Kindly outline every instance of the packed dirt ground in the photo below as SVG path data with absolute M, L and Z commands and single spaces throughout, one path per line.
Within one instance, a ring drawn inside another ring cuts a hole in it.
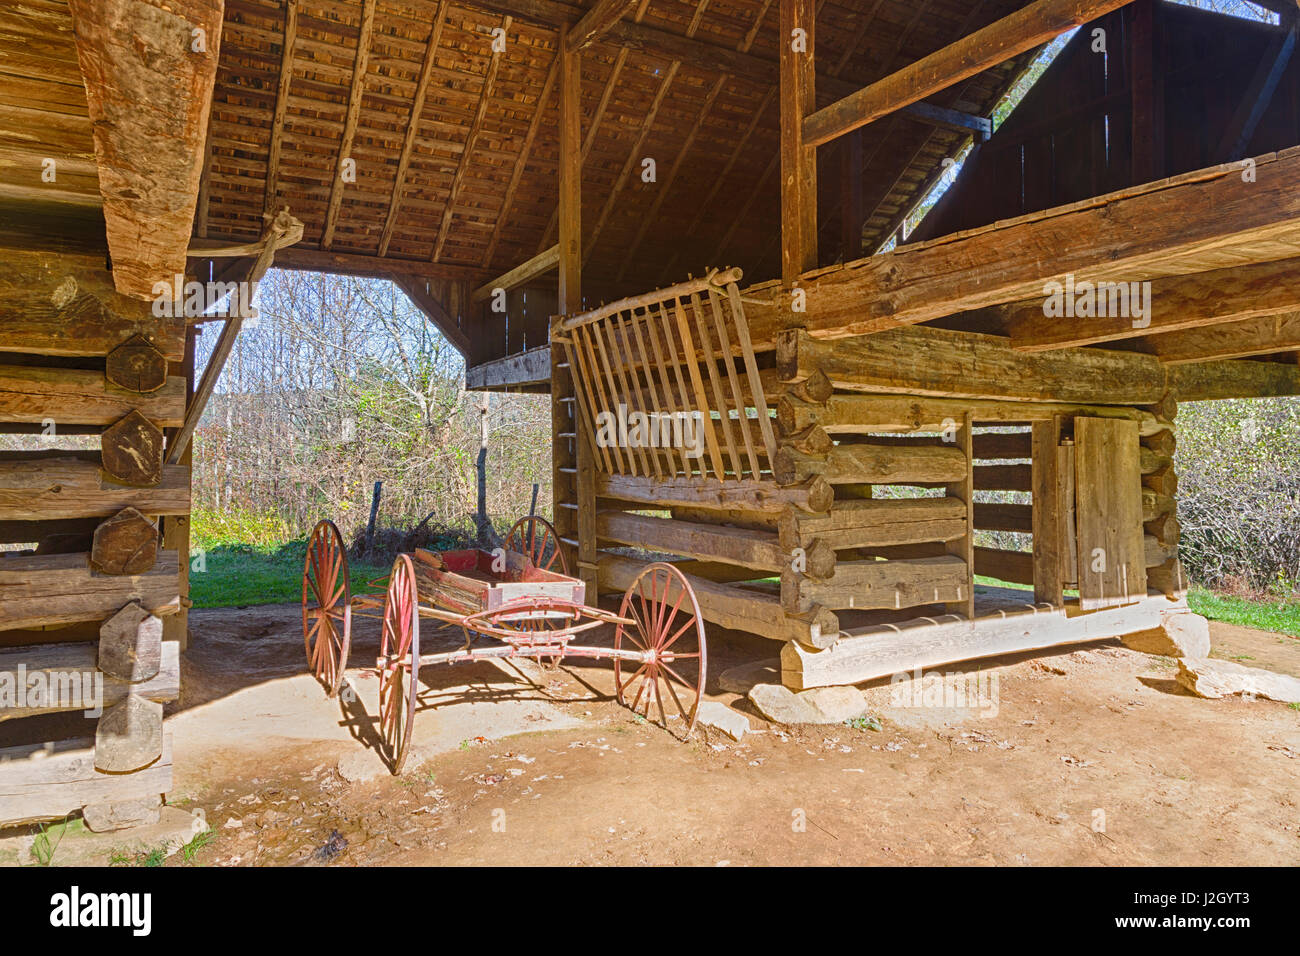
M 1264 701 L 1197 699 L 1175 684 L 1175 663 L 1106 642 L 1040 657 L 984 661 L 1000 677 L 997 713 L 892 707 L 888 681 L 866 690 L 880 729 L 847 725 L 780 727 L 747 710 L 753 732 L 738 742 L 702 729 L 685 745 L 614 703 L 610 665 L 578 660 L 551 671 L 532 664 L 480 664 L 425 668 L 413 753 L 403 776 L 391 777 L 374 748 L 377 681 L 368 669 L 378 650 L 377 628 L 369 621 L 358 624 L 349 674 L 354 700 L 332 702 L 305 672 L 299 607 L 283 605 L 193 612 L 191 646 L 184 659 L 183 694 L 167 724 L 175 738 L 176 780 L 170 802 L 205 813 L 215 834 L 190 865 L 361 864 L 1238 864 L 1297 865 L 1300 855 L 1300 710 Z M 1280 635 L 1215 624 L 1215 655 L 1300 676 L 1300 641 Z M 718 688 L 717 676 L 728 667 L 774 653 L 770 641 L 711 630 L 708 696 L 746 711 L 746 699 Z M 437 635 L 454 645 L 459 630 Z M 423 649 L 436 641 L 425 625 Z

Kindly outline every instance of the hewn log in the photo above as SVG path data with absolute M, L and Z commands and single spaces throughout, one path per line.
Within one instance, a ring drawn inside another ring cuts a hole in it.
M 176 551 L 162 551 L 152 571 L 138 576 L 111 576 L 95 574 L 90 567 L 88 553 L 59 555 L 0 557 L 0 630 L 30 628 L 106 618 L 133 600 L 155 615 L 175 613 L 179 604 L 178 586 L 179 560 Z
M 152 298 L 154 284 L 184 273 L 204 157 L 203 150 L 220 46 L 224 0 L 187 0 L 165 4 L 160 0 L 69 0 L 79 63 L 86 89 L 115 285 L 121 293 L 143 299 Z M 203 38 L 202 49 L 195 50 L 196 36 Z
M 710 561 L 719 561 L 770 572 L 778 572 L 789 564 L 789 556 L 782 550 L 776 533 L 644 516 L 615 511 L 599 511 L 596 522 L 596 533 L 599 538 L 645 549 Z
M 868 560 L 837 563 L 833 578 L 821 582 L 787 569 L 781 575 L 781 605 L 790 614 L 804 613 L 819 605 L 831 610 L 893 608 L 963 601 L 969 596 L 967 563 L 955 555 L 942 555 L 937 557 L 883 561 Z
M 0 705 L 0 721 L 56 712 L 94 711 L 113 706 L 132 693 L 159 702 L 174 701 L 180 694 L 179 646 L 174 641 L 160 645 L 156 672 L 149 678 L 136 682 L 126 681 L 97 668 L 97 644 L 80 642 L 0 648 L 0 689 L 6 698 Z M 24 689 L 21 700 L 16 696 L 20 687 Z
M 824 457 L 806 455 L 786 445 L 780 446 L 773 464 L 774 477 L 779 484 L 788 485 L 804 482 L 819 476 L 832 485 L 846 483 L 901 484 L 920 482 L 946 482 L 960 479 L 965 472 L 965 458 L 958 449 L 947 447 L 922 447 L 914 448 L 859 444 L 836 446 Z
M 974 467 L 974 481 L 976 490 L 1017 491 L 1032 491 L 1032 466 L 1028 464 L 1011 464 L 1009 465 L 983 465 Z
M 94 769 L 94 739 L 86 738 L 60 741 L 52 745 L 30 744 L 0 750 L 0 825 L 9 825 L 64 817 L 90 804 L 117 803 L 152 798 L 169 791 L 172 786 L 172 747 L 170 734 L 164 734 L 161 758 L 140 773 L 108 774 Z
M 1123 308 L 1124 303 L 1136 304 L 1130 284 L 1092 291 L 1106 304 L 1104 314 L 1073 318 L 1044 315 L 1044 296 L 997 309 L 1010 332 L 1015 349 L 1038 351 L 1155 335 L 1151 342 L 1159 356 L 1162 345 L 1176 341 L 1168 335 L 1176 330 L 1189 330 L 1300 309 L 1300 261 L 1289 259 L 1153 280 L 1149 293 L 1149 315 L 1134 317 L 1132 308 Z M 1112 292 L 1129 297 L 1109 303 Z
M 1032 517 L 1033 507 L 1029 504 L 1013 504 L 976 502 L 974 506 L 975 528 L 982 530 L 1027 533 L 1032 533 Z
M 821 403 L 802 400 L 789 393 L 778 402 L 776 416 L 779 427 L 789 434 L 817 424 L 831 434 L 902 432 L 941 432 L 952 427 L 968 409 L 979 424 L 1045 421 L 1059 415 L 1127 418 L 1138 420 L 1141 435 L 1169 434 L 1170 425 L 1149 412 L 1133 408 L 1041 402 L 954 399 L 899 395 L 838 394 Z M 824 380 L 826 376 L 819 369 L 814 376 Z
M 778 528 L 781 546 L 787 551 L 797 547 L 808 547 L 815 539 L 835 549 L 876 547 L 955 539 L 965 533 L 965 509 L 962 502 L 952 497 L 911 499 L 864 499 L 835 502 L 828 514 L 812 516 L 788 509 L 781 515 Z
M 184 354 L 186 326 L 184 315 L 155 317 L 150 304 L 119 294 L 113 284 L 113 274 L 105 270 L 103 257 L 58 254 L 54 252 L 7 249 L 0 256 L 0 328 L 4 329 L 4 351 L 31 353 L 56 356 L 105 356 L 138 334 L 151 344 L 168 360 L 180 361 Z
M 110 384 L 138 393 L 155 392 L 167 382 L 167 359 L 142 336 L 136 335 L 107 355 L 105 366 L 105 377 Z
M 1224 361 L 1172 365 L 1168 367 L 1170 388 L 1176 393 L 1180 401 L 1200 401 L 1238 398 L 1300 396 L 1300 366 L 1251 360 L 1228 360 Z
M 796 640 L 809 646 L 826 646 L 834 641 L 839 631 L 838 618 L 828 610 L 812 608 L 806 616 L 798 618 L 784 614 L 779 598 L 751 589 L 716 582 L 693 576 L 688 577 L 705 619 L 717 625 L 781 641 Z M 630 585 L 646 564 L 628 558 L 602 553 L 599 559 L 602 588 L 622 592 Z
M 156 561 L 159 548 L 159 527 L 134 508 L 127 508 L 103 522 L 94 531 L 90 556 L 91 568 L 100 573 L 114 575 L 140 575 L 151 569 Z
M 1240 163 L 1229 163 L 1008 220 L 805 275 L 800 286 L 806 291 L 805 312 L 791 312 L 789 295 L 777 283 L 745 289 L 746 312 L 754 342 L 774 341 L 778 330 L 801 326 L 820 337 L 846 337 L 896 328 L 970 310 L 1041 296 L 1046 283 L 1073 275 L 1076 281 L 1141 280 L 1270 260 L 1300 237 L 1300 197 L 1293 186 L 1300 177 L 1300 149 L 1257 157 L 1253 182 L 1243 181 Z M 1041 250 L 1054 250 L 1046 265 Z
M 845 632 L 831 649 L 817 651 L 791 644 L 782 650 L 782 682 L 793 689 L 856 683 L 897 674 L 906 674 L 951 663 L 1111 638 L 1160 626 L 1162 612 L 1182 605 L 1158 595 L 1131 605 L 1081 615 L 1073 604 L 1068 608 L 1029 605 L 1032 596 L 1027 593 L 1024 611 L 1004 610 L 969 621 L 955 615 L 933 618 L 919 618 L 910 623 L 856 628 Z
M 1017 584 L 1034 585 L 1034 556 L 1032 552 L 1024 552 L 985 547 L 976 547 L 974 554 L 975 574 Z
M 139 411 L 132 411 L 104 431 L 101 437 L 101 454 L 104 471 L 115 480 L 125 484 L 137 486 L 156 486 L 161 482 L 163 471 L 163 432 Z
M 163 749 L 163 705 L 132 692 L 123 700 L 107 709 L 99 720 L 95 737 L 95 766 L 97 770 L 113 773 L 129 773 L 143 769 L 159 759 Z
M 175 427 L 183 420 L 186 386 L 183 377 L 171 377 L 156 391 L 143 395 L 119 389 L 106 381 L 104 375 L 96 371 L 8 365 L 0 367 L 0 421 L 40 424 L 53 420 L 56 428 L 77 424 L 104 426 L 114 423 L 134 409 L 164 427 Z M 2 344 L 8 346 L 7 336 Z
M 681 477 L 665 479 L 608 474 L 601 473 L 596 476 L 596 495 L 637 503 L 665 506 L 700 506 L 723 510 L 734 510 L 739 513 L 758 511 L 777 515 L 787 506 L 813 513 L 821 513 L 829 510 L 834 499 L 834 491 L 824 479 L 814 478 L 798 487 L 780 487 L 774 482 L 758 480 L 719 480 L 709 477 Z
M 162 660 L 162 620 L 142 608 L 135 602 L 130 602 L 101 625 L 96 666 L 107 675 L 129 683 L 137 683 L 150 680 L 158 674 Z
M 132 487 L 105 480 L 98 464 L 70 457 L 55 457 L 13 461 L 0 461 L 0 520 L 29 521 L 111 516 L 126 508 L 134 508 L 147 515 L 182 515 L 190 512 L 190 468 L 182 465 L 165 466 L 161 482 L 151 487 Z
M 786 331 L 777 338 L 776 365 L 782 380 L 801 381 L 820 369 L 838 389 L 971 399 L 1016 399 L 1062 403 L 1142 405 L 1157 402 L 1168 388 L 1165 368 L 1152 356 L 1094 349 L 1065 350 L 1043 353 L 1018 353 L 999 337 L 927 327 L 912 327 L 833 341 L 815 339 L 804 331 Z

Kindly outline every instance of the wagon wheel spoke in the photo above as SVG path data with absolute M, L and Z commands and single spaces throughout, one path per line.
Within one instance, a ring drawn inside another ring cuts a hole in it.
M 660 652 L 665 651 L 675 643 L 687 630 L 696 625 L 695 619 L 688 619 L 674 635 L 659 647 Z

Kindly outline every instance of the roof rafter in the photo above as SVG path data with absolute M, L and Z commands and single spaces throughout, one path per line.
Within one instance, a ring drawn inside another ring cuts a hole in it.
M 598 0 L 568 33 L 565 42 L 565 47 L 568 53 L 579 52 L 604 34 L 622 19 L 625 14 L 638 4 L 641 0 Z
M 378 254 L 382 257 L 387 255 L 394 231 L 405 182 L 427 96 L 428 90 L 450 0 L 440 0 L 432 25 L 414 95 L 407 127 L 395 177 L 389 207 L 381 237 Z
M 343 175 L 344 163 L 349 159 L 360 117 L 375 17 L 376 0 L 363 0 L 357 50 L 355 56 L 344 128 L 320 244 L 325 249 L 329 249 L 332 244 L 343 196 Z
M 272 126 L 264 191 L 263 213 L 265 217 L 272 214 L 276 196 L 280 158 L 283 144 L 284 126 L 293 74 L 293 60 L 297 29 L 297 19 L 299 0 L 286 0 L 285 13 L 285 25 Z
M 441 256 L 454 212 L 456 200 L 489 104 L 502 57 L 494 48 L 484 77 L 476 112 L 471 124 L 450 188 L 430 260 L 436 262 Z M 504 16 L 501 29 L 508 32 L 513 19 L 509 16 Z

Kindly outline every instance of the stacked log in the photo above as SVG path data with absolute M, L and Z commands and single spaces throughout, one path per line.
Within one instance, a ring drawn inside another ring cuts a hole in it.
M 0 762 L 0 824 L 61 816 L 89 807 L 88 820 L 141 819 L 138 806 L 128 815 L 114 809 L 144 800 L 153 807 L 171 784 L 171 760 L 162 725 L 162 705 L 179 694 L 179 665 L 186 620 L 190 470 L 185 459 L 167 464 L 168 441 L 186 418 L 194 341 L 182 317 L 156 317 L 149 303 L 119 296 L 100 257 L 2 250 L 6 294 L 3 352 L 28 354 L 0 364 L 0 433 L 39 435 L 26 450 L 0 452 L 0 543 L 10 547 L 0 555 L 0 671 L 10 687 L 17 687 L 20 673 L 33 686 L 57 690 L 0 703 L 0 720 L 14 720 L 18 740 L 27 718 L 56 711 L 86 711 L 97 718 L 93 737 L 61 744 L 36 738 L 15 749 L 10 762 Z M 41 771 L 22 755 L 52 750 L 65 756 L 54 774 L 52 757 Z M 70 448 L 67 435 L 98 436 L 98 449 Z

